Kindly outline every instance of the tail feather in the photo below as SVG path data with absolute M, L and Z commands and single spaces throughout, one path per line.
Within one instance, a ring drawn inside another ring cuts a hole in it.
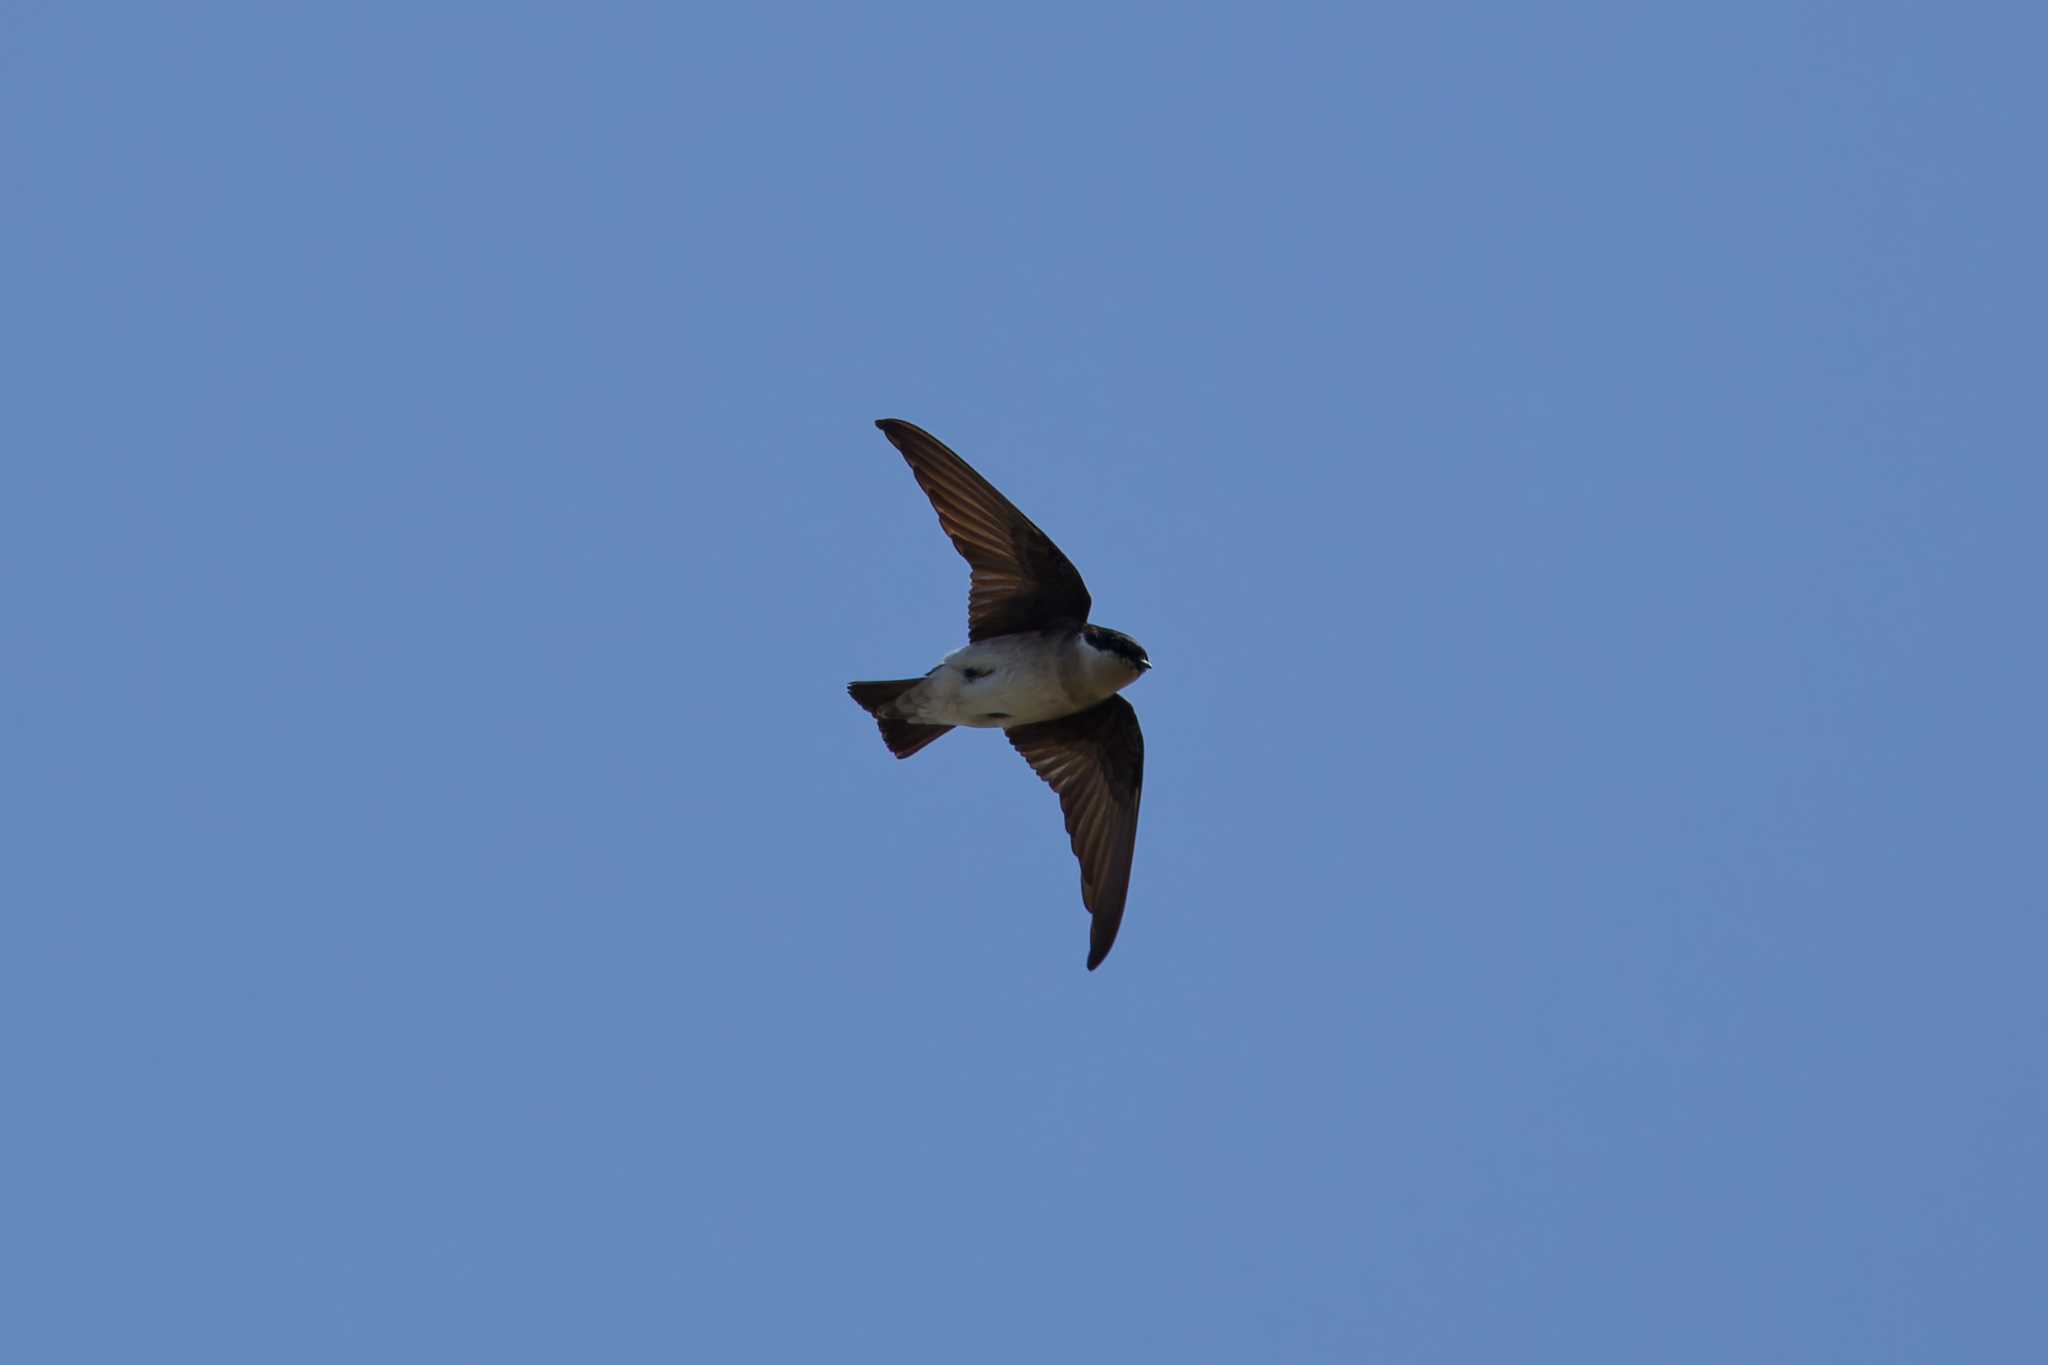
M 952 725 L 935 725 L 889 719 L 878 719 L 877 723 L 883 738 L 894 756 L 900 760 L 911 756 L 952 729 Z
M 856 682 L 848 685 L 849 695 L 875 718 L 883 738 L 894 756 L 900 759 L 908 758 L 950 730 L 954 726 L 925 724 L 882 715 L 881 710 L 924 679 L 920 678 L 879 682 Z
M 924 679 L 914 679 L 878 682 L 852 682 L 848 686 L 849 695 L 861 706 L 871 714 L 877 713 L 879 709 L 895 700 Z

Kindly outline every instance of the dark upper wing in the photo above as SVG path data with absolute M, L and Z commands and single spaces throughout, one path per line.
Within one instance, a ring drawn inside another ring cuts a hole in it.
M 1086 623 L 1092 601 L 1080 574 L 1050 539 L 951 449 L 911 423 L 884 418 L 876 424 L 902 454 L 936 510 L 943 528 L 972 568 L 969 611 L 970 641 L 1039 629 L 1062 622 Z
M 1093 916 L 1088 969 L 1095 969 L 1107 955 L 1120 927 L 1130 879 L 1143 776 L 1143 738 L 1134 709 L 1120 696 L 1114 696 L 1086 710 L 1060 719 L 1014 727 L 1005 732 L 1014 746 L 1059 795 L 1073 849 L 1080 863 L 1084 904 Z

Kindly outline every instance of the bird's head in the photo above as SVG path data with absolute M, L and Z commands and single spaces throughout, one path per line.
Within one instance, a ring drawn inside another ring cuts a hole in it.
M 1083 638 L 1086 643 L 1101 654 L 1109 656 L 1122 665 L 1129 673 L 1124 685 L 1140 676 L 1151 667 L 1146 651 L 1136 641 L 1120 632 L 1091 624 L 1084 627 Z

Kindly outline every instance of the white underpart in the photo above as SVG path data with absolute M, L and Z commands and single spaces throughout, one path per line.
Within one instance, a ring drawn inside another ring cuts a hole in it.
M 1119 656 L 1093 647 L 1077 636 L 1062 639 L 1033 636 L 1004 636 L 971 644 L 948 656 L 923 683 L 899 699 L 891 710 L 903 718 L 926 723 L 992 728 L 1003 728 L 1066 716 L 1105 699 L 1137 677 L 1139 672 Z

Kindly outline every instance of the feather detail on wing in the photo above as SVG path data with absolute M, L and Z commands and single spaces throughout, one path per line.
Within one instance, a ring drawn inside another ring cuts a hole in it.
M 1062 623 L 1077 625 L 1086 622 L 1092 601 L 1080 574 L 1050 538 L 946 445 L 910 423 L 884 418 L 876 424 L 901 453 L 933 505 L 942 526 L 972 570 L 969 609 L 969 638 L 973 641 L 1036 630 Z
M 1012 744 L 1059 796 L 1073 850 L 1080 864 L 1084 904 L 1092 915 L 1089 970 L 1096 968 L 1109 952 L 1120 926 L 1129 886 L 1143 778 L 1143 738 L 1134 709 L 1120 696 L 1113 696 L 1087 710 L 1055 720 L 1014 727 L 1006 732 Z

